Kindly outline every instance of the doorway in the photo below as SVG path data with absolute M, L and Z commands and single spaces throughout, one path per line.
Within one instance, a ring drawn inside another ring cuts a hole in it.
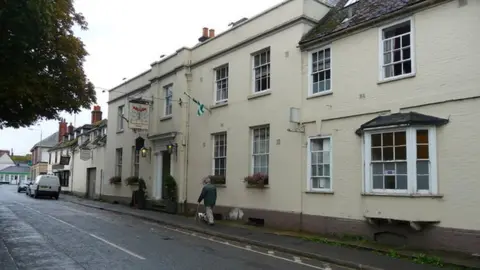
M 164 195 L 163 182 L 164 177 L 171 174 L 171 155 L 167 151 L 163 151 L 156 154 L 156 158 L 155 175 L 156 175 L 154 187 L 154 193 L 153 195 L 156 200 L 164 199 Z
M 88 198 L 93 199 L 95 194 L 96 176 L 96 168 L 87 168 L 87 177 L 86 196 Z

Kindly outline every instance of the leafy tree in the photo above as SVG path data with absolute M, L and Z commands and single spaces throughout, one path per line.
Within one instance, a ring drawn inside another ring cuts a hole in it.
M 96 98 L 93 84 L 87 79 L 83 69 L 83 62 L 88 54 L 83 43 L 73 32 L 73 28 L 76 24 L 83 30 L 87 30 L 87 23 L 83 15 L 75 11 L 72 0 L 0 0 L 0 128 L 7 127 L 15 128 L 28 126 L 41 119 L 57 119 L 60 112 L 77 113 L 83 108 L 89 108 L 92 103 L 96 102 Z

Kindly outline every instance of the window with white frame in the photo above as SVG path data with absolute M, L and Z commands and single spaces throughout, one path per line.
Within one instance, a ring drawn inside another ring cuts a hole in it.
M 213 152 L 214 150 L 213 157 L 213 175 L 226 176 L 227 150 L 227 134 L 225 133 L 219 133 L 221 134 L 217 134 L 213 135 L 213 141 L 214 147 Z
M 132 162 L 132 169 L 133 173 L 132 176 L 134 176 L 139 177 L 140 159 L 140 151 L 135 148 L 135 147 L 136 146 L 132 147 L 132 155 L 133 153 Z
M 311 61 L 310 87 L 311 90 L 310 95 L 314 95 L 331 91 L 331 48 L 323 48 L 310 54 Z
M 331 137 L 315 137 L 309 139 L 308 152 L 308 172 L 309 186 L 311 190 L 331 190 L 332 188 L 331 159 L 332 161 L 331 154 L 332 149 L 331 144 Z
M 116 149 L 115 164 L 115 176 L 122 177 L 122 172 L 123 154 L 123 150 L 122 148 L 118 148 Z
M 229 68 L 228 64 L 215 69 L 215 102 L 218 103 L 223 103 L 228 101 L 228 82 Z
M 412 20 L 407 20 L 402 22 L 380 29 L 381 40 L 380 44 L 381 50 L 381 67 L 382 79 L 387 79 L 412 74 L 414 73 L 413 49 L 412 48 L 413 44 L 412 39 L 413 41 Z
M 172 115 L 172 91 L 173 85 L 167 85 L 169 86 L 165 86 L 163 90 L 164 92 L 164 100 L 165 98 L 164 105 L 164 116 L 168 116 Z
M 254 82 L 254 93 L 265 91 L 270 89 L 270 48 L 257 53 L 253 55 Z
M 269 174 L 269 145 L 270 135 L 269 126 L 264 126 L 262 127 L 256 127 L 252 129 L 252 166 L 253 174 L 258 173 Z
M 123 131 L 124 129 L 124 121 L 123 121 L 125 106 L 123 105 L 119 106 L 118 105 L 117 122 L 117 131 Z
M 434 127 L 410 127 L 406 129 L 390 130 L 365 133 L 365 176 L 367 192 L 392 193 L 406 193 L 410 194 L 437 193 L 436 164 L 436 131 Z

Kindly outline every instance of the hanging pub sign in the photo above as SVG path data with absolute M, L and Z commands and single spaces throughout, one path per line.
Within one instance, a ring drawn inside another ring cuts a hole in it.
M 62 156 L 61 155 L 59 164 L 62 165 L 69 165 L 70 161 L 70 156 Z
M 150 106 L 147 101 L 141 100 L 132 100 L 130 101 L 129 102 L 129 116 L 128 120 L 129 128 L 134 129 L 144 130 L 148 130 L 149 126 L 149 118 Z

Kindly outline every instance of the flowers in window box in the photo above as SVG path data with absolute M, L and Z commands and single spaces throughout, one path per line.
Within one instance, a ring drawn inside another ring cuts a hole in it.
M 113 176 L 115 177 L 111 177 L 109 180 L 110 184 L 116 184 L 121 183 L 121 177 L 117 176 Z
M 258 187 L 263 187 L 266 185 L 268 185 L 268 174 L 262 173 L 255 173 L 254 175 L 248 176 L 244 178 L 244 182 L 248 184 L 246 185 Z
M 210 179 L 212 184 L 217 185 L 225 185 L 226 183 L 226 177 L 223 175 L 210 175 L 209 177 Z
M 131 176 L 126 179 L 125 180 L 125 181 L 127 185 L 137 185 L 139 183 L 140 179 L 139 177 L 135 176 Z

